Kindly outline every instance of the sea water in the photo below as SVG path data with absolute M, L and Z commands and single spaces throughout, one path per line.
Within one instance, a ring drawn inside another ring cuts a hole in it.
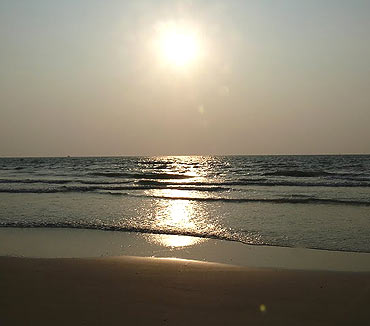
M 189 235 L 204 239 L 208 238 L 230 240 L 257 245 L 269 245 L 351 251 L 370 252 L 370 155 L 329 155 L 325 156 L 210 156 L 110 157 L 18 158 L 0 158 L 0 227 L 31 228 L 60 228 L 110 230 L 125 232 L 138 232 L 145 235 Z

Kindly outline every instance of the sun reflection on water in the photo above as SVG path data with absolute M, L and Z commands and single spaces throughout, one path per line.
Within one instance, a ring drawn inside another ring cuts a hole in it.
M 182 234 L 180 233 L 201 233 L 201 228 L 207 226 L 206 218 L 202 214 L 202 210 L 198 203 L 188 200 L 159 200 L 156 209 L 154 227 L 161 230 L 168 230 L 171 232 Z M 182 247 L 191 246 L 206 241 L 206 239 L 189 236 L 176 235 L 154 234 L 148 237 L 148 241 L 167 247 Z M 178 191 L 173 190 L 174 193 L 167 189 L 166 193 L 175 197 Z M 185 193 L 180 197 L 186 197 Z
M 206 203 L 191 199 L 194 198 L 206 198 L 210 196 L 209 192 L 202 191 L 202 187 L 196 184 L 206 182 L 208 177 L 209 170 L 210 158 L 206 157 L 183 156 L 181 157 L 172 157 L 158 158 L 158 160 L 165 160 L 168 164 L 162 172 L 170 174 L 178 174 L 186 177 L 184 178 L 175 178 L 172 180 L 166 180 L 167 185 L 163 188 L 159 189 L 152 189 L 144 190 L 144 193 L 148 196 L 156 199 L 151 209 L 152 223 L 150 227 L 162 234 L 155 234 L 147 235 L 148 241 L 161 246 L 173 248 L 191 246 L 208 240 L 206 238 L 190 236 L 193 235 L 208 236 L 211 234 L 218 234 L 222 231 L 219 225 L 215 221 L 210 219 L 209 210 L 205 207 Z
M 177 201 L 166 202 L 164 206 L 166 218 L 158 221 L 158 226 L 164 225 L 169 226 L 173 226 L 179 228 L 189 228 L 193 229 L 195 227 L 194 223 L 191 218 L 194 213 L 194 208 L 192 204 L 189 200 L 175 200 Z
M 147 235 L 147 239 L 151 242 L 162 246 L 174 248 L 178 248 L 192 246 L 196 244 L 198 244 L 202 242 L 207 241 L 206 239 L 189 236 L 171 235 L 164 235 L 155 234 L 151 235 Z

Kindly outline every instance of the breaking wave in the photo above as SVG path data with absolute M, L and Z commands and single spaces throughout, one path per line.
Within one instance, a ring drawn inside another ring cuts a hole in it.
M 223 230 L 203 232 L 168 229 L 161 229 L 130 226 L 120 226 L 105 224 L 83 223 L 57 222 L 0 222 L 0 227 L 17 228 L 47 228 L 70 229 L 84 229 L 88 230 L 111 231 L 131 232 L 144 233 L 157 234 L 174 235 L 189 236 L 221 240 L 238 241 L 243 243 L 258 244 L 263 244 L 261 243 L 249 242 L 235 232 Z

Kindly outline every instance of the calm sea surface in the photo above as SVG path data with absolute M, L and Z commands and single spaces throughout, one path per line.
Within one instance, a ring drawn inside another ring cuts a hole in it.
M 135 231 L 145 233 L 191 235 L 203 238 L 216 238 L 240 241 L 244 243 L 341 250 L 370 252 L 370 155 L 347 155 L 343 156 L 201 156 L 167 157 L 109 157 L 67 158 L 0 158 L 0 227 L 38 227 L 96 229 L 100 230 Z

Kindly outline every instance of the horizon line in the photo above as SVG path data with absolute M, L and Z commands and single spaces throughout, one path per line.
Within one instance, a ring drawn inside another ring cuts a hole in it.
M 104 155 L 58 155 L 60 156 L 51 155 L 41 156 L 37 155 L 15 156 L 0 156 L 0 158 L 86 158 L 121 157 L 177 157 L 196 156 L 200 157 L 205 156 L 205 157 L 210 156 L 220 157 L 225 156 L 327 156 L 364 155 L 362 156 L 370 155 L 370 153 L 327 153 L 303 154 L 305 153 L 299 154 L 290 154 L 286 153 L 282 154 L 268 154 L 263 154 L 166 154 L 144 155 L 126 154 Z

